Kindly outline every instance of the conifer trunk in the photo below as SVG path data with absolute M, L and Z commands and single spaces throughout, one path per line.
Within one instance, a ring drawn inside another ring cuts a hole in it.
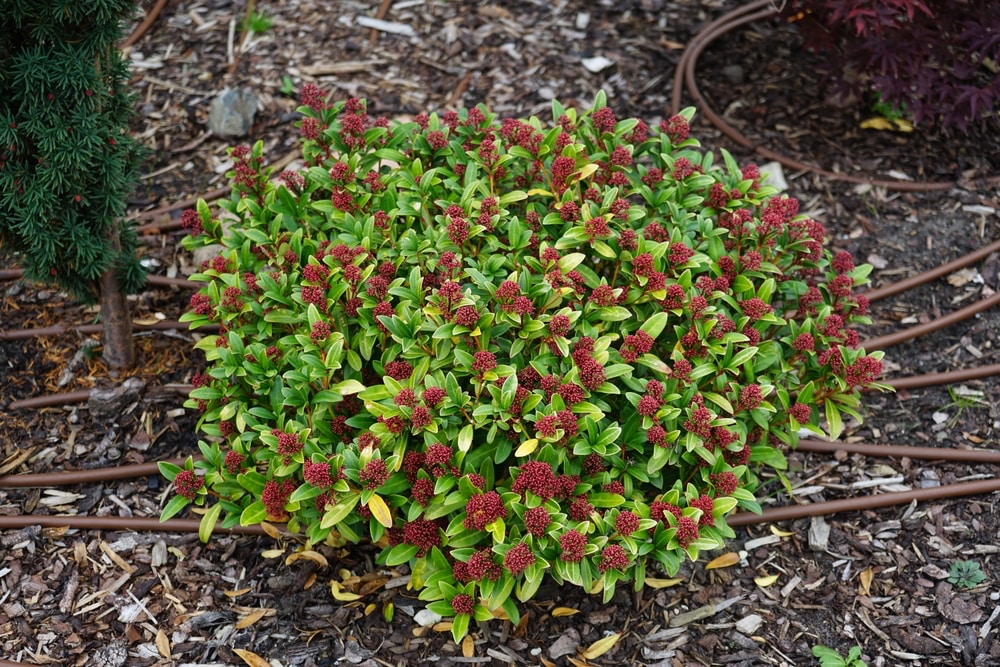
M 110 267 L 101 276 L 100 317 L 103 328 L 103 358 L 109 367 L 116 369 L 130 369 L 135 363 L 135 352 L 127 298 L 118 284 L 114 267 Z
M 100 318 L 103 329 L 103 347 L 102 358 L 113 369 L 127 369 L 134 366 L 136 358 L 132 332 L 129 306 L 127 296 L 118 281 L 118 267 L 112 264 L 102 273 L 99 285 L 100 297 Z M 109 236 L 109 242 L 117 252 L 119 248 L 117 224 Z

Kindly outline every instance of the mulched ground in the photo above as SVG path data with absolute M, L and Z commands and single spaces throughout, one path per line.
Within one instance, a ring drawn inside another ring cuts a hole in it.
M 811 665 L 811 646 L 861 647 L 869 665 L 1000 665 L 997 494 L 739 529 L 729 567 L 686 566 L 675 585 L 632 594 L 622 588 L 608 606 L 569 588 L 543 587 L 516 628 L 502 621 L 474 628 L 468 642 L 456 647 L 447 632 L 413 623 L 421 605 L 406 587 L 406 569 L 380 570 L 370 547 L 322 548 L 330 566 L 284 560 L 295 546 L 266 538 L 218 537 L 205 546 L 193 536 L 30 529 L 0 532 L 0 658 L 51 665 L 367 665 Z M 585 105 L 603 87 L 615 112 L 656 122 L 667 113 L 673 72 L 683 45 L 702 25 L 736 3 L 707 0 L 599 2 L 442 2 L 395 0 L 384 17 L 406 35 L 369 30 L 357 19 L 376 16 L 379 2 L 258 1 L 273 23 L 265 33 L 247 37 L 238 28 L 245 6 L 220 0 L 176 0 L 132 52 L 139 114 L 133 129 L 153 151 L 133 207 L 134 215 L 222 186 L 229 142 L 205 134 L 209 100 L 225 86 L 247 86 L 262 99 L 252 135 L 275 161 L 295 148 L 294 97 L 284 91 L 311 79 L 342 96 L 366 96 L 373 111 L 394 116 L 484 102 L 501 115 L 546 114 L 551 96 Z M 790 192 L 830 231 L 832 244 L 874 264 L 875 286 L 926 270 L 1000 237 L 1000 188 L 977 180 L 1000 172 L 1000 140 L 995 123 L 969 135 L 921 130 L 911 134 L 859 130 L 868 108 L 834 106 L 789 26 L 764 22 L 729 35 L 704 53 L 699 68 L 701 87 L 715 108 L 751 138 L 829 168 L 884 177 L 890 170 L 919 178 L 962 180 L 963 186 L 937 193 L 901 194 L 786 172 Z M 121 383 L 76 334 L 0 342 L 0 473 L 96 467 L 186 455 L 196 449 L 195 421 L 169 387 L 202 369 L 186 331 L 138 335 L 145 391 L 109 416 L 81 404 L 35 411 L 9 411 L 10 400 Z M 1000 431 L 1000 381 L 994 379 L 866 397 L 867 419 L 845 436 L 869 442 L 997 449 Z M 774 479 L 761 492 L 776 504 L 801 503 L 994 476 L 995 466 L 796 453 L 790 456 L 793 497 Z M 157 516 L 169 491 L 159 478 L 72 488 L 0 491 L 0 515 L 82 513 L 119 516 Z M 887 351 L 890 377 L 1000 363 L 1000 312 L 996 310 Z M 868 337 L 938 317 L 999 290 L 996 255 L 968 270 L 876 304 Z M 2 330 L 94 321 L 95 315 L 46 287 L 6 282 L 0 307 Z M 144 250 L 153 274 L 183 276 L 194 262 L 169 234 L 145 237 Z M 188 301 L 183 289 L 150 289 L 134 300 L 136 320 L 176 319 Z M 956 560 L 976 560 L 987 577 L 971 591 L 948 584 L 948 569 Z M 753 159 L 703 122 L 693 132 L 709 147 L 730 149 L 742 163 Z M 605 655 L 587 659 L 587 648 L 615 632 L 622 636 Z M 362 598 L 343 602 L 330 595 L 333 581 Z M 612 63 L 594 74 L 581 63 L 598 55 Z

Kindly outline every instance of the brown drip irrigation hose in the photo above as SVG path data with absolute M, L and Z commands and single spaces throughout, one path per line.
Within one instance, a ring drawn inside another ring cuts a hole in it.
M 0 488 L 34 488 L 56 486 L 65 486 L 98 482 L 130 479 L 147 476 L 159 475 L 158 463 L 143 463 L 82 470 L 72 470 L 46 473 L 12 474 L 0 476 Z M 168 463 L 183 465 L 186 459 L 167 459 Z
M 727 518 L 727 524 L 731 526 L 740 526 L 781 521 L 906 504 L 915 501 L 924 501 L 985 494 L 1000 491 L 1000 477 L 972 482 L 959 483 L 930 488 L 865 496 L 860 498 L 853 498 L 772 508 L 767 509 L 760 515 L 748 512 L 739 512 Z
M 30 526 L 53 527 L 67 527 L 75 529 L 98 530 L 198 533 L 200 521 L 196 519 L 171 519 L 161 522 L 158 518 L 146 517 L 121 517 L 111 516 L 97 517 L 73 515 L 20 515 L 16 516 L 0 516 L 0 530 L 17 529 Z M 213 532 L 261 536 L 267 534 L 259 525 L 237 526 L 227 529 L 217 525 Z
M 81 390 L 77 391 L 34 397 L 10 402 L 7 407 L 11 410 L 20 409 L 34 409 L 59 406 L 88 401 L 93 390 Z M 166 385 L 165 388 L 183 396 L 188 395 L 193 388 L 189 385 Z
M 146 284 L 157 286 L 173 286 L 194 289 L 199 288 L 204 284 L 199 282 L 181 278 L 173 278 L 150 274 L 145 277 Z M 0 281 L 9 280 L 16 280 L 22 278 L 24 273 L 24 269 L 9 269 L 0 271 Z
M 885 381 L 896 390 L 910 389 L 949 384 L 1000 375 L 1000 363 L 972 368 L 907 377 L 897 378 Z
M 877 457 L 906 457 L 918 459 L 1000 464 L 1000 451 L 992 450 L 981 450 L 914 446 L 882 445 L 866 443 L 849 443 L 812 440 L 801 440 L 796 447 L 795 451 L 805 451 L 817 453 L 833 453 L 839 451 Z M 4 478 L 0 478 L 0 487 L 4 486 Z
M 988 463 L 1000 464 L 1000 451 L 906 446 L 882 445 L 866 443 L 848 443 L 811 440 L 801 440 L 795 450 L 819 453 L 832 453 L 841 451 L 875 457 L 907 457 L 917 459 Z M 83 470 L 75 470 L 41 473 L 0 475 L 0 488 L 33 488 L 74 485 L 135 478 L 159 474 L 158 463 L 144 463 Z M 186 459 L 180 458 L 166 461 L 181 466 Z
M 879 288 L 862 293 L 871 301 L 876 301 L 908 290 L 949 274 L 955 271 L 985 258 L 995 252 L 1000 252 L 1000 239 L 977 250 L 935 268 L 911 277 L 894 282 Z
M 677 113 L 680 108 L 683 81 L 694 100 L 699 111 L 726 136 L 737 144 L 790 169 L 815 173 L 829 179 L 876 186 L 899 191 L 920 192 L 949 189 L 960 186 L 957 182 L 912 182 L 875 179 L 834 172 L 780 154 L 752 141 L 725 122 L 722 117 L 713 110 L 697 85 L 695 70 L 698 58 L 705 48 L 719 37 L 736 28 L 762 19 L 776 16 L 773 0 L 756 0 L 718 18 L 707 25 L 689 43 L 682 55 L 674 77 L 671 106 L 671 113 Z M 1000 182 L 1000 176 L 983 179 L 987 183 Z
M 119 44 L 119 48 L 124 50 L 130 47 L 134 44 L 146 33 L 162 12 L 169 0 L 158 0 L 155 6 L 150 9 L 144 19 L 128 37 Z
M 781 521 L 906 504 L 915 501 L 925 501 L 984 494 L 1000 491 L 1000 477 L 986 480 L 946 485 L 930 488 L 782 507 L 768 508 L 760 515 L 747 512 L 736 513 L 727 518 L 728 526 L 741 526 Z M 0 516 L 0 530 L 24 528 L 28 526 L 59 527 L 93 530 L 172 532 L 199 532 L 200 521 L 193 519 L 172 519 L 162 522 L 158 518 L 138 517 L 95 517 L 71 515 L 21 516 Z M 267 535 L 258 524 L 227 529 L 216 526 L 215 531 L 251 535 Z
M 0 340 L 19 340 L 37 337 L 57 336 L 72 332 L 84 335 L 102 332 L 102 325 L 85 325 L 73 326 L 55 325 L 55 326 L 33 329 L 6 331 L 0 330 Z M 163 320 L 152 324 L 141 324 L 133 322 L 132 327 L 137 330 L 174 330 L 193 331 L 203 333 L 212 333 L 219 331 L 219 325 L 215 324 L 203 325 L 190 330 L 188 324 L 171 320 Z
M 860 341 L 860 345 L 867 350 L 880 350 L 933 332 L 969 318 L 1000 303 L 1000 292 L 996 292 L 991 296 L 958 310 L 921 324 L 889 334 Z

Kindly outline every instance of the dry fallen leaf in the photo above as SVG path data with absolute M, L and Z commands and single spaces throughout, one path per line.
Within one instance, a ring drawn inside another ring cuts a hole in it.
M 680 578 L 666 579 L 661 579 L 648 577 L 643 580 L 645 585 L 655 589 L 670 587 L 674 586 L 683 582 L 684 580 Z
M 450 632 L 453 626 L 453 622 L 449 621 L 444 621 L 434 624 L 432 627 L 433 630 L 439 632 Z
M 870 596 L 870 588 L 873 577 L 873 571 L 870 566 L 859 573 L 860 587 L 861 591 L 865 596 Z
M 793 531 L 788 531 L 782 530 L 771 524 L 770 529 L 771 533 L 779 537 L 789 537 L 794 535 L 796 533 Z
M 169 639 L 166 634 L 162 629 L 158 629 L 155 638 L 155 644 L 159 653 L 165 658 L 172 659 L 170 643 Z
M 471 635 L 466 635 L 462 641 L 462 653 L 465 658 L 472 658 L 475 654 L 475 648 L 474 641 Z
M 281 534 L 278 528 L 272 524 L 265 522 L 261 522 L 259 525 L 266 534 L 273 539 L 278 539 Z
M 260 554 L 262 558 L 268 559 L 272 559 L 280 557 L 285 553 L 285 549 L 268 549 L 270 550 L 265 550 Z
M 241 589 L 232 591 L 223 591 L 223 594 L 227 597 L 234 598 L 246 594 L 253 589 L 249 587 Z
M 946 281 L 954 287 L 960 287 L 975 279 L 978 274 L 978 269 L 970 267 L 955 272 L 947 276 Z
M 301 559 L 308 560 L 318 564 L 322 567 L 328 567 L 328 560 L 321 554 L 312 550 L 305 550 L 307 551 L 296 552 L 289 555 L 286 559 L 285 564 L 289 565 L 294 562 Z
M 773 585 L 778 579 L 780 575 L 769 575 L 767 576 L 759 576 L 754 579 L 755 583 L 760 587 L 764 588 Z
M 588 647 L 581 655 L 588 660 L 597 658 L 611 650 L 621 637 L 621 633 L 614 633 L 595 642 Z
M 580 613 L 578 609 L 566 607 L 557 607 L 552 610 L 551 615 L 554 617 L 562 617 L 571 616 Z
M 343 602 L 347 602 L 359 600 L 361 596 L 357 594 L 345 591 L 342 588 L 340 582 L 333 580 L 330 582 L 331 592 L 335 600 Z
M 237 621 L 235 625 L 235 629 L 244 629 L 251 626 L 262 618 L 270 614 L 274 614 L 276 610 L 265 608 L 260 608 L 253 611 L 246 616 Z
M 708 570 L 730 567 L 739 563 L 741 559 L 738 553 L 734 552 L 728 552 L 715 558 L 705 565 L 705 569 Z
M 237 654 L 245 663 L 251 667 L 271 667 L 269 662 L 251 651 L 242 649 L 233 649 L 233 652 Z

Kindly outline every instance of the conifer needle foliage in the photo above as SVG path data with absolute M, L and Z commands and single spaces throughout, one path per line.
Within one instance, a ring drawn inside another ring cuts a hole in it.
M 136 257 L 134 232 L 121 222 L 128 193 L 135 181 L 139 150 L 137 142 L 127 134 L 131 103 L 128 65 L 117 48 L 122 23 L 135 11 L 135 0 L 0 0 L 0 252 L 12 254 L 31 280 L 57 284 L 87 304 L 98 300 L 97 280 L 108 267 L 117 269 L 119 283 L 125 291 L 134 291 L 142 284 L 143 273 Z

